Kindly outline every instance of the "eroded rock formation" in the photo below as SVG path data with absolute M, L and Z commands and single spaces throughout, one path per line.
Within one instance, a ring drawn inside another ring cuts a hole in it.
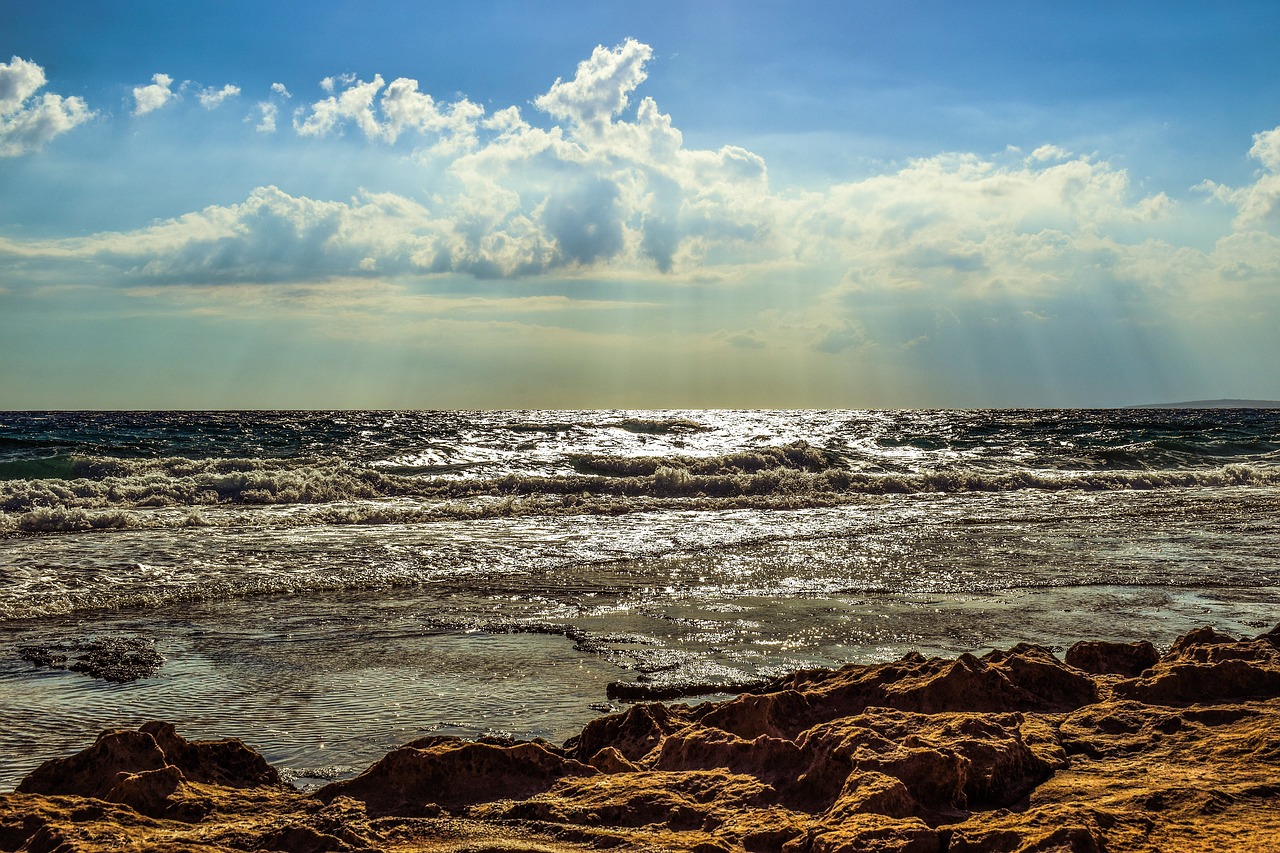
M 275 771 L 238 741 L 188 742 L 163 722 L 103 734 L 89 750 L 41 765 L 12 795 L 0 796 L 0 850 L 111 850 L 124 849 L 332 851 L 404 850 L 499 851 L 635 850 L 776 851 L 780 853 L 1089 851 L 1280 850 L 1280 628 L 1253 639 L 1237 639 L 1206 628 L 1189 632 L 1162 656 L 1147 644 L 1083 643 L 1072 647 L 1065 662 L 1035 645 L 944 661 L 913 654 L 889 664 L 798 672 L 727 701 L 696 706 L 645 704 L 594 721 L 563 746 L 539 742 L 426 738 L 395 749 L 359 776 L 306 795 L 281 784 Z

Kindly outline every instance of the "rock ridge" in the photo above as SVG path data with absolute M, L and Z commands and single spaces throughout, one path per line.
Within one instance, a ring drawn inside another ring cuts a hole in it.
M 188 850 L 193 851 L 462 851 L 676 850 L 766 853 L 1108 851 L 1280 849 L 1280 630 L 1279 626 L 1254 638 L 1237 638 L 1206 627 L 1184 634 L 1162 655 L 1152 644 L 1081 641 L 1060 658 L 1030 643 L 950 660 L 912 653 L 890 663 L 801 671 L 756 686 L 732 699 L 693 706 L 645 702 L 593 721 L 562 746 L 536 740 L 424 738 L 396 748 L 359 775 L 304 794 L 286 785 L 262 757 L 237 740 L 187 741 L 166 722 L 104 732 L 91 747 L 73 756 L 47 761 L 0 801 L 0 851 Z

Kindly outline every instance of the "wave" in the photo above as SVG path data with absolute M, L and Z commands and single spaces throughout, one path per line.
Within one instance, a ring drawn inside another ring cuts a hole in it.
M 637 418 L 627 418 L 605 424 L 605 425 L 619 428 L 632 433 L 665 435 L 670 434 L 683 434 L 707 431 L 712 428 L 693 420 L 684 418 L 651 419 Z
M 390 474 L 329 462 L 316 468 L 270 469 L 260 460 L 214 460 L 202 466 L 189 459 L 179 466 L 133 461 L 138 473 L 99 479 L 12 481 L 0 483 L 0 535 L 194 527 L 280 527 L 430 523 L 434 521 L 524 516 L 615 515 L 661 510 L 797 509 L 840 505 L 877 496 L 1038 491 L 1099 491 L 1280 486 L 1280 469 L 1242 464 L 1183 471 L 994 472 L 974 469 L 929 470 L 906 473 L 860 472 L 840 466 L 834 453 L 795 445 L 712 458 L 645 457 L 637 458 L 598 457 L 581 463 L 584 473 L 555 476 L 506 475 L 494 478 L 451 479 Z M 197 472 L 173 477 L 159 471 L 190 469 Z

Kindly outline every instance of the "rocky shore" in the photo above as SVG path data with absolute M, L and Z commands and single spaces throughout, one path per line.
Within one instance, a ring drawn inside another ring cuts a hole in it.
M 1188 633 L 1162 654 L 1150 644 L 1077 643 L 1063 659 L 1030 644 L 952 660 L 910 655 L 891 663 L 798 672 L 726 701 L 697 705 L 636 704 L 624 713 L 598 718 L 565 744 L 430 737 L 398 747 L 359 776 L 307 793 L 292 788 L 257 754 L 236 740 L 192 742 L 163 722 L 102 733 L 93 746 L 71 757 L 47 761 L 0 801 L 0 851 L 420 851 L 781 851 L 785 853 L 1091 851 L 1280 851 L 1280 626 L 1256 638 L 1236 638 L 1205 628 Z

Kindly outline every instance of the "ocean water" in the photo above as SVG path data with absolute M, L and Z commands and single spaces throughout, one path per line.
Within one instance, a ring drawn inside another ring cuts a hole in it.
M 162 717 L 191 737 L 240 736 L 303 784 L 353 774 L 399 743 L 428 734 L 564 739 L 593 717 L 643 697 L 705 696 L 803 666 L 889 660 L 911 650 L 950 655 L 1031 641 L 1062 651 L 1078 637 L 1164 642 L 1198 624 L 1253 635 L 1280 621 L 1280 410 L 1071 411 L 907 411 L 0 413 L 0 790 L 8 790 L 43 759 L 84 747 L 103 728 Z M 32 663 L 20 651 L 122 639 L 152 644 L 165 660 L 153 677 L 118 684 Z

